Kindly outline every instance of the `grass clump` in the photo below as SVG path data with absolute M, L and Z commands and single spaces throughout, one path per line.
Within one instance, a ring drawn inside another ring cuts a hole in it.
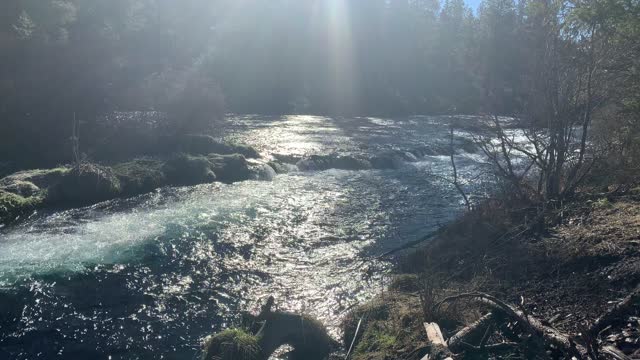
M 208 338 L 205 342 L 204 349 L 203 360 L 255 360 L 259 358 L 261 353 L 258 337 L 252 335 L 241 329 L 234 328 L 225 330 Z
M 387 353 L 394 349 L 397 342 L 397 336 L 388 332 L 390 331 L 383 321 L 377 321 L 368 325 L 368 326 L 357 346 L 354 355 L 354 359 L 366 359 L 376 356 L 373 354 Z M 366 355 L 365 357 L 358 355 Z

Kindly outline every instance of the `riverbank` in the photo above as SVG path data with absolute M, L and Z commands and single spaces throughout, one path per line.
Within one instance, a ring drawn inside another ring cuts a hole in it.
M 573 200 L 550 212 L 539 222 L 530 216 L 530 211 L 513 204 L 487 204 L 467 214 L 446 228 L 429 244 L 402 257 L 398 263 L 399 273 L 387 290 L 373 301 L 356 308 L 344 321 L 345 348 L 350 348 L 358 323 L 362 322 L 352 353 L 351 359 L 420 359 L 431 350 L 423 322 L 439 323 L 446 339 L 484 316 L 490 308 L 477 302 L 460 300 L 444 304 L 439 311 L 433 305 L 452 295 L 482 292 L 492 295 L 508 304 L 514 304 L 517 309 L 568 336 L 580 346 L 592 341 L 601 348 L 613 346 L 632 358 L 640 357 L 640 306 L 632 307 L 587 340 L 581 335 L 602 315 L 634 290 L 640 280 L 640 187 L 601 192 L 590 189 L 581 191 Z M 518 334 L 517 324 L 511 323 L 510 328 L 482 329 L 477 342 L 463 348 L 458 347 L 455 352 L 482 358 L 492 355 L 478 350 L 484 334 L 484 344 L 520 341 L 526 345 L 525 338 Z M 518 357 L 534 356 L 528 346 L 509 347 L 508 354 Z M 557 349 L 546 349 L 553 359 L 567 356 Z

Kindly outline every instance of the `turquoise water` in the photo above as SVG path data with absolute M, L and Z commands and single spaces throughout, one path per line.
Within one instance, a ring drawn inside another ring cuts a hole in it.
M 85 208 L 38 214 L 19 226 L 0 232 L 0 352 L 0 358 L 95 359 L 189 359 L 197 357 L 202 338 L 232 323 L 238 311 L 258 307 L 260 300 L 274 294 L 281 308 L 310 313 L 323 321 L 337 338 L 339 322 L 351 306 L 379 293 L 392 264 L 372 259 L 377 254 L 415 239 L 452 219 L 461 207 L 461 198 L 444 179 L 450 172 L 448 156 L 432 156 L 388 170 L 295 172 L 278 175 L 270 181 L 248 181 L 229 185 L 211 184 L 179 188 L 167 188 L 131 199 L 110 201 Z M 387 119 L 336 119 L 300 116 L 270 118 L 237 116 L 225 131 L 226 138 L 256 146 L 267 159 L 274 154 L 298 156 L 323 153 L 370 154 L 389 148 L 406 149 L 446 139 L 446 127 L 431 118 Z M 463 179 L 477 174 L 478 156 L 461 152 L 456 157 Z M 467 189 L 479 192 L 470 181 Z

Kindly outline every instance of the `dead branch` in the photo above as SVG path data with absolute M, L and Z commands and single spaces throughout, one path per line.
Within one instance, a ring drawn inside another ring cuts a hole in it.
M 614 321 L 630 311 L 634 305 L 640 302 L 640 285 L 621 301 L 612 307 L 595 321 L 589 330 L 591 336 L 595 337 L 604 329 Z
M 459 331 L 448 339 L 447 343 L 452 352 L 458 353 L 468 348 L 468 344 L 473 344 L 477 343 L 486 331 L 493 323 L 497 318 L 494 314 L 490 312 L 475 322 Z
M 576 343 L 567 335 L 549 326 L 545 325 L 538 319 L 530 315 L 525 314 L 514 306 L 506 303 L 490 295 L 477 292 L 475 293 L 469 293 L 461 294 L 445 298 L 439 302 L 433 307 L 436 312 L 444 303 L 464 299 L 472 299 L 481 303 L 491 308 L 495 311 L 501 313 L 508 318 L 519 323 L 528 334 L 542 341 L 545 345 L 555 347 L 569 355 L 574 356 L 578 359 L 583 359 L 587 358 L 587 351 L 585 347 Z

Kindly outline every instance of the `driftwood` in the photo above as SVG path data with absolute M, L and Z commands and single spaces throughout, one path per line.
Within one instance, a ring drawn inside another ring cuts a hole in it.
M 438 324 L 436 323 L 424 323 L 424 325 L 427 335 L 428 340 L 431 345 L 430 352 L 421 359 L 423 360 L 440 359 L 449 360 L 453 360 L 453 354 L 449 349 Z
M 465 353 L 480 354 L 510 352 L 522 346 L 532 347 L 531 351 L 540 354 L 543 358 L 548 357 L 545 352 L 547 348 L 554 348 L 562 352 L 567 358 L 584 359 L 599 359 L 599 353 L 606 354 L 611 358 L 625 360 L 630 358 L 613 346 L 605 346 L 598 348 L 595 340 L 600 332 L 614 321 L 630 311 L 634 306 L 640 302 L 640 286 L 596 320 L 583 338 L 588 343 L 584 345 L 577 342 L 570 336 L 554 328 L 549 324 L 525 312 L 524 310 L 500 300 L 488 294 L 478 292 L 461 294 L 445 298 L 434 305 L 433 310 L 437 311 L 443 304 L 463 299 L 475 301 L 490 308 L 491 312 L 485 315 L 475 322 L 459 331 L 444 342 L 439 326 L 435 323 L 425 323 L 425 328 L 430 345 L 430 352 L 423 359 L 435 360 L 456 359 L 463 357 Z M 502 325 L 506 322 L 517 324 L 517 328 L 528 335 L 523 339 L 512 333 L 507 334 L 510 341 L 496 344 L 486 344 L 494 325 Z M 524 344 L 519 340 L 528 340 Z
M 459 331 L 448 339 L 447 343 L 452 352 L 460 352 L 467 349 L 469 344 L 478 343 L 490 327 L 495 322 L 497 317 L 491 311 L 472 324 Z
M 506 303 L 490 295 L 482 293 L 467 293 L 445 298 L 434 306 L 436 310 L 444 303 L 462 299 L 472 299 L 490 307 L 494 311 L 500 313 L 510 320 L 518 322 L 525 332 L 532 336 L 534 340 L 542 341 L 546 346 L 550 345 L 559 349 L 565 353 L 580 359 L 586 358 L 587 352 L 586 348 L 578 344 L 569 337 L 558 330 L 544 324 L 536 318 L 518 309 L 514 306 Z

